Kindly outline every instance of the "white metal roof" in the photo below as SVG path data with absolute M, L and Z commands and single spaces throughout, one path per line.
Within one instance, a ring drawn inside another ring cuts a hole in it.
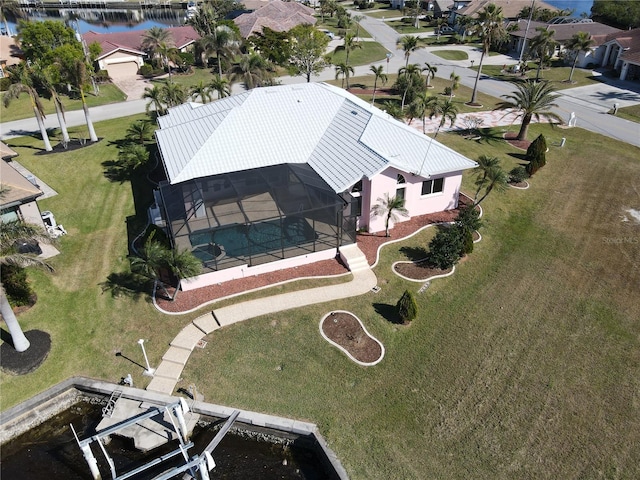
M 203 105 L 190 103 L 169 110 L 168 114 L 159 118 L 160 129 L 156 135 L 170 183 L 174 184 L 196 178 L 286 163 L 308 163 L 338 193 L 344 191 L 365 176 L 370 177 L 389 166 L 425 176 L 463 170 L 475 167 L 474 162 L 407 126 L 342 89 L 321 83 L 302 84 L 259 88 Z

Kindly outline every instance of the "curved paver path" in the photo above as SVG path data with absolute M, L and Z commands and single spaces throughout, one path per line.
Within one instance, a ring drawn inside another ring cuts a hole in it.
M 356 245 L 341 248 L 341 252 L 347 259 L 354 278 L 351 282 L 287 293 L 240 303 L 221 308 L 200 316 L 183 328 L 170 344 L 170 349 L 162 356 L 162 361 L 155 372 L 154 377 L 148 386 L 147 390 L 168 394 L 172 394 L 192 351 L 203 337 L 222 327 L 259 316 L 318 303 L 347 298 L 368 293 L 377 283 L 377 278 L 369 266 L 364 255 Z

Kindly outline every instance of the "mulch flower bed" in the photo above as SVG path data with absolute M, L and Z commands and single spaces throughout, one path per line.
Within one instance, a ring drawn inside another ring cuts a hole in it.
M 323 320 L 321 328 L 324 334 L 331 340 L 345 349 L 352 357 L 361 362 L 366 363 L 372 363 L 381 358 L 382 350 L 380 344 L 364 331 L 361 324 L 355 316 L 346 312 L 333 312 Z
M 399 263 L 394 266 L 394 270 L 399 274 L 407 278 L 425 281 L 434 276 L 447 274 L 452 271 L 452 268 L 445 270 L 432 267 L 427 263 L 423 261 L 424 262 Z
M 525 189 L 529 186 L 528 182 L 524 181 L 520 182 L 509 182 L 509 185 L 516 188 Z
M 337 259 L 317 262 L 311 264 L 231 281 L 179 293 L 174 301 L 163 298 L 164 293 L 161 289 L 156 292 L 158 296 L 155 301 L 162 310 L 174 313 L 185 312 L 196 308 L 210 301 L 220 299 L 235 294 L 293 279 L 307 277 L 337 275 L 348 273 L 348 269 Z M 364 233 L 357 233 L 357 245 L 365 255 L 369 264 L 373 265 L 376 261 L 378 248 L 388 241 L 408 236 L 426 225 L 445 222 L 452 222 L 460 210 L 457 209 L 418 216 L 396 224 L 390 231 L 390 237 L 385 237 L 384 232 L 374 234 Z M 470 204 L 472 200 L 460 194 L 459 201 L 460 206 Z M 173 295 L 174 289 L 168 288 L 169 293 Z
M 522 150 L 526 151 L 531 143 L 531 141 L 525 140 L 517 140 L 517 134 L 509 132 L 504 134 L 504 139 L 511 145 Z

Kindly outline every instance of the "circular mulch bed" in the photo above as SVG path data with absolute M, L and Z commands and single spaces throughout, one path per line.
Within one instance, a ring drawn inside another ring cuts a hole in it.
M 434 268 L 425 262 L 408 262 L 406 263 L 398 263 L 393 266 L 395 272 L 407 278 L 418 281 L 425 281 L 435 276 L 445 275 L 453 270 L 453 267 L 449 269 L 445 270 Z
M 509 186 L 514 187 L 512 188 L 520 189 L 524 190 L 529 188 L 529 186 L 528 182 L 524 181 L 520 182 L 509 182 Z
M 506 132 L 503 138 L 511 145 L 522 150 L 526 151 L 531 143 L 530 141 L 526 140 L 517 140 L 517 133 Z
M 384 354 L 384 350 L 380 342 L 379 342 L 368 333 L 358 318 L 349 312 L 341 311 L 336 311 L 330 313 L 322 319 L 320 327 L 322 332 L 326 338 L 341 348 L 360 364 L 371 365 L 379 362 L 382 358 Z
M 6 373 L 14 375 L 23 375 L 31 372 L 37 369 L 44 361 L 47 357 L 51 348 L 51 338 L 48 333 L 38 330 L 25 331 L 25 337 L 30 341 L 30 346 L 25 352 L 18 352 L 14 349 L 13 345 L 6 341 L 0 346 L 0 366 Z
M 88 147 L 94 145 L 102 140 L 100 137 L 97 142 L 93 142 L 89 140 L 71 139 L 69 143 L 65 147 L 62 143 L 52 146 L 52 150 L 50 151 L 43 150 L 34 154 L 37 155 L 48 155 L 52 154 L 68 152 Z

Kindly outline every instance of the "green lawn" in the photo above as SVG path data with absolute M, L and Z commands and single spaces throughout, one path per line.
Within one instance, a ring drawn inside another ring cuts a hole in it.
M 402 17 L 402 10 L 396 9 L 392 9 L 388 4 L 386 9 L 385 7 L 379 11 L 372 11 L 374 12 L 365 11 L 362 13 L 370 17 L 375 18 L 381 19 L 386 18 L 393 18 Z
M 401 34 L 418 33 L 430 33 L 434 31 L 434 27 L 429 26 L 430 22 L 420 20 L 418 29 L 413 22 L 409 23 L 402 20 L 393 20 L 386 22 L 389 26 Z
M 5 107 L 3 102 L 0 102 L 0 118 L 2 122 L 8 122 L 28 118 L 33 116 L 33 110 L 29 96 L 23 93 L 18 99 L 12 100 L 8 107 Z M 87 104 L 91 107 L 124 101 L 126 97 L 122 91 L 112 84 L 106 84 L 99 87 L 100 91 L 99 95 L 95 96 L 91 93 L 86 95 Z M 82 104 L 80 100 L 62 96 L 63 103 L 66 111 L 77 110 L 82 109 Z M 52 101 L 42 98 L 41 100 L 46 114 L 55 114 L 55 108 Z M 0 99 L 4 94 L 2 92 Z
M 324 29 L 328 30 L 337 35 L 342 36 L 344 35 L 345 31 L 344 29 L 337 26 L 337 17 L 325 17 L 323 23 L 320 16 L 315 16 L 318 20 L 316 24 L 316 28 Z M 357 29 L 358 37 L 361 38 L 372 38 L 369 32 L 360 26 L 359 29 L 357 22 L 354 22 L 352 27 L 350 29 L 351 32 L 355 34 Z
M 469 58 L 466 51 L 454 50 L 432 50 L 431 53 L 444 59 L 458 61 L 462 60 L 466 60 Z
M 557 90 L 590 85 L 598 83 L 597 79 L 593 75 L 591 70 L 576 68 L 573 75 L 573 83 L 567 81 L 569 77 L 571 68 L 569 67 L 553 67 L 541 71 L 540 79 L 551 81 Z M 499 79 L 510 81 L 525 78 L 536 79 L 536 64 L 529 62 L 528 67 L 529 69 L 524 77 L 517 75 L 506 73 L 501 65 L 484 65 L 482 70 L 483 74 Z M 477 71 L 477 64 L 473 69 Z
M 638 105 L 633 105 L 628 107 L 620 108 L 618 111 L 617 116 L 640 124 L 640 104 L 636 104 Z
M 350 52 L 349 63 L 352 66 L 365 65 L 385 59 L 388 52 L 389 51 L 380 44 L 376 42 L 360 42 L 359 44 L 363 48 L 354 49 Z M 335 65 L 344 62 L 346 58 L 346 54 L 344 50 L 339 50 L 330 54 L 331 63 Z
M 531 189 L 492 193 L 484 204 L 483 239 L 452 277 L 433 281 L 427 291 L 417 295 L 420 316 L 409 326 L 392 325 L 387 318 L 405 288 L 417 292 L 421 284 L 404 281 L 391 273 L 391 263 L 406 258 L 406 248 L 425 248 L 433 229 L 384 249 L 375 271 L 381 292 L 261 317 L 216 331 L 207 337 L 208 347 L 194 351 L 179 386 L 194 383 L 207 401 L 315 422 L 353 479 L 498 478 L 637 478 L 640 474 L 640 401 L 640 325 L 637 320 L 640 309 L 640 229 L 627 210 L 638 209 L 636 179 L 640 177 L 640 149 L 576 128 L 564 130 L 533 124 L 528 138 L 544 132 L 550 145 L 547 165 L 530 181 Z M 102 163 L 116 158 L 117 144 L 134 117 L 95 124 L 101 143 L 72 152 L 35 157 L 41 143 L 28 137 L 7 142 L 21 155 L 17 159 L 60 193 L 41 202 L 40 209 L 50 209 L 70 233 L 60 240 L 61 255 L 52 259 L 56 274 L 30 270 L 39 303 L 18 318 L 25 330 L 40 328 L 52 334 L 52 351 L 44 364 L 30 375 L 14 377 L 1 373 L 3 410 L 72 375 L 84 375 L 116 382 L 131 372 L 138 387 L 150 381 L 122 355 L 142 363 L 137 338 L 145 338 L 150 363 L 157 364 L 175 335 L 202 311 L 183 316 L 163 316 L 156 312 L 146 298 L 113 297 L 99 287 L 110 274 L 127 271 L 128 241 L 143 225 L 149 200 L 143 179 L 117 184 L 104 178 Z M 320 337 L 317 326 L 323 314 L 340 308 L 355 312 L 386 348 L 385 359 L 376 367 L 360 368 Z M 503 142 L 499 127 L 477 142 L 443 132 L 438 140 L 472 158 L 485 154 L 498 156 L 507 170 L 520 161 L 521 152 Z M 471 192 L 474 178 L 464 174 L 463 189 Z M 552 146 L 562 137 L 568 139 L 564 148 Z M 593 152 L 598 152 L 598 168 L 593 168 Z
M 478 108 L 471 107 L 464 104 L 470 100 L 472 92 L 471 88 L 461 85 L 455 92 L 453 102 L 457 105 L 459 114 L 478 112 Z M 350 82 L 351 87 L 359 88 L 372 89 L 374 82 L 374 76 L 372 75 L 351 77 Z M 437 76 L 430 81 L 432 88 L 428 90 L 433 96 L 443 94 L 445 87 L 451 86 L 451 81 Z M 491 110 L 500 100 L 481 92 L 477 92 L 477 101 L 483 105 L 482 110 Z M 380 108 L 385 101 L 390 100 L 400 102 L 401 96 L 387 95 L 383 92 L 378 91 L 376 94 L 376 105 Z M 378 84 L 378 89 L 383 88 L 389 88 L 396 82 L 397 74 L 389 74 L 387 83 L 383 85 Z M 333 80 L 326 82 L 338 86 L 342 86 L 342 78 L 338 80 Z M 362 99 L 371 102 L 371 95 L 359 95 Z

